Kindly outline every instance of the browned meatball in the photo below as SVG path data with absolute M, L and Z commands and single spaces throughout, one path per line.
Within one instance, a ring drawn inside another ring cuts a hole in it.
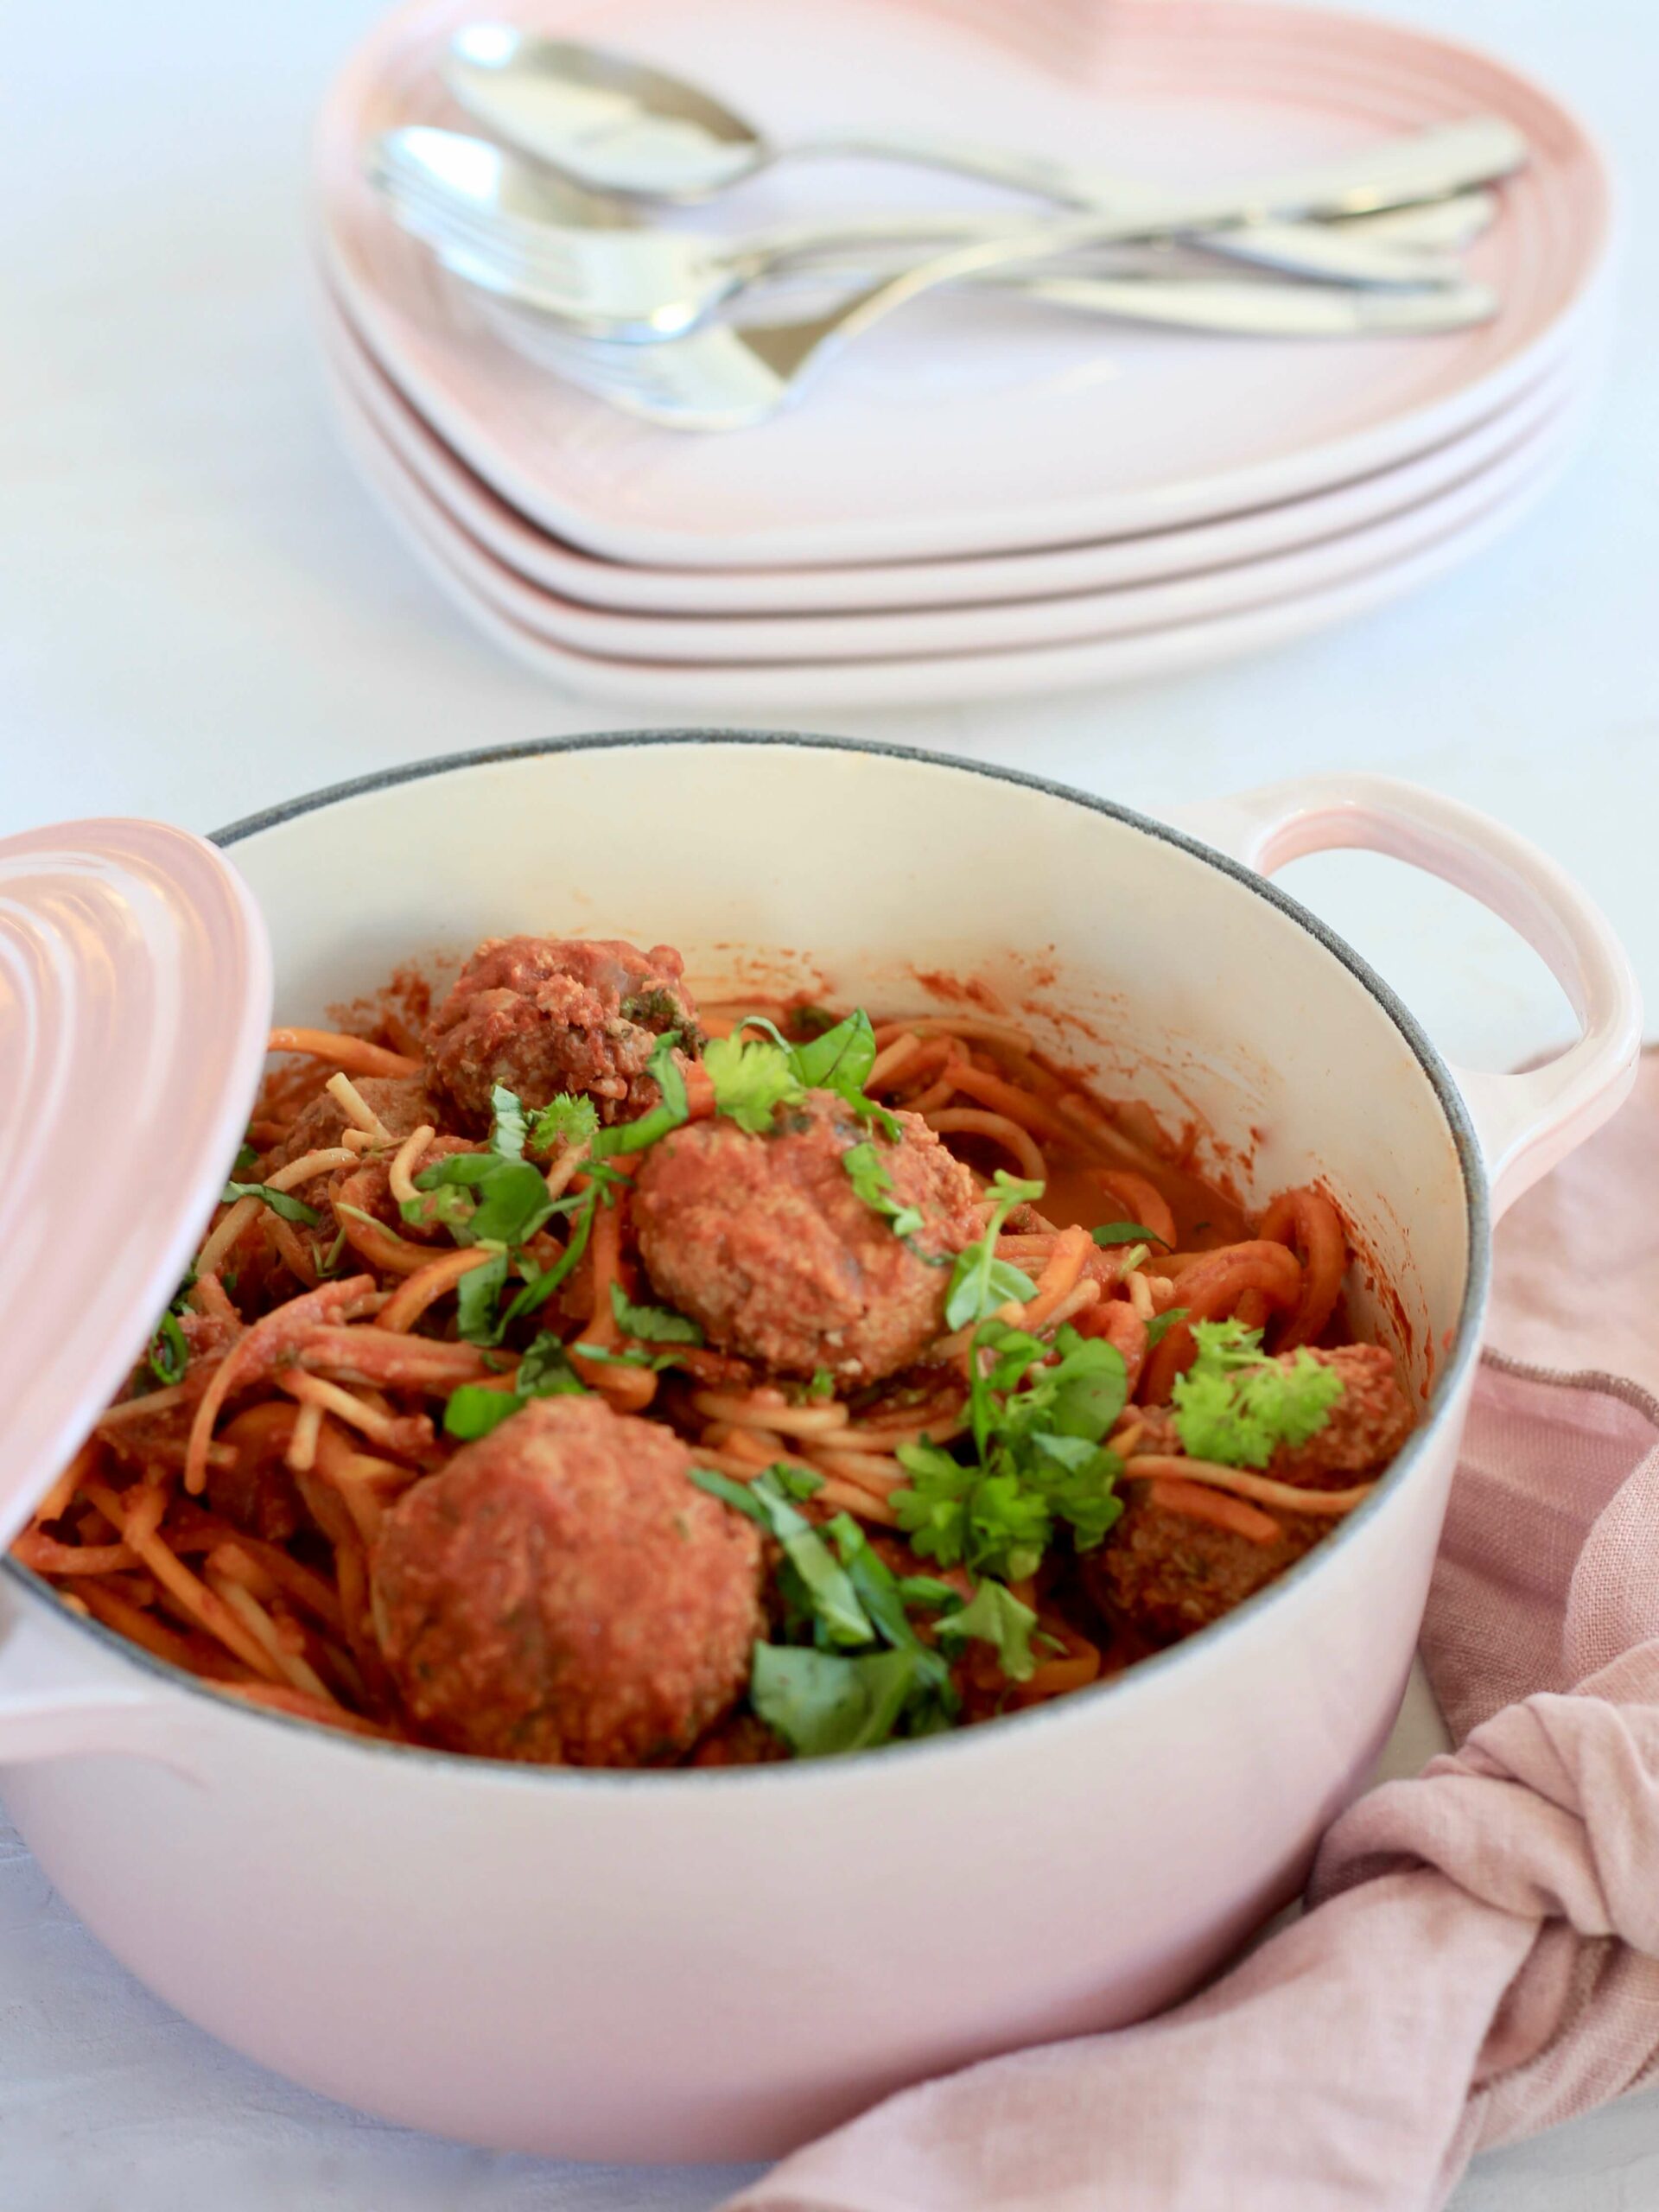
M 953 1255 L 979 1234 L 973 1179 L 918 1116 L 899 1114 L 900 1138 L 889 1143 L 875 1123 L 860 1122 L 833 1093 L 812 1091 L 801 1107 L 780 1110 L 769 1134 L 752 1135 L 728 1120 L 690 1124 L 647 1151 L 636 1180 L 633 1216 L 644 1262 L 658 1294 L 699 1322 L 712 1343 L 787 1375 L 807 1376 L 824 1369 L 848 1385 L 874 1382 L 912 1363 L 941 1331 L 950 1270 L 918 1255 Z M 867 1141 L 875 1145 L 897 1205 L 919 1209 L 924 1221 L 910 1243 L 858 1195 L 842 1164 L 847 1150 Z
M 696 1008 L 683 984 L 682 957 L 667 945 L 643 952 L 620 941 L 556 939 L 524 936 L 486 941 L 474 953 L 429 1025 L 427 1036 L 428 1079 L 435 1094 L 449 1102 L 463 1126 L 482 1129 L 489 1121 L 493 1088 L 499 1084 L 537 1108 L 562 1093 L 585 1093 L 594 1100 L 603 1122 L 631 1118 L 656 1103 L 656 1086 L 644 1072 L 661 1033 L 678 1030 L 683 1044 L 696 1047 Z
M 410 1077 L 366 1077 L 354 1078 L 354 1087 L 394 1139 L 401 1141 L 423 1124 L 436 1126 L 440 1117 L 420 1078 Z M 314 1098 L 297 1116 L 284 1140 L 266 1158 L 264 1165 L 267 1173 L 315 1149 L 337 1147 L 349 1120 L 333 1096 L 325 1090 Z
M 1126 1494 L 1126 1511 L 1103 1548 L 1084 1560 L 1084 1580 L 1095 1601 L 1152 1643 L 1167 1644 L 1219 1618 L 1276 1577 L 1336 1525 L 1329 1516 L 1271 1511 L 1282 1533 L 1277 1541 L 1262 1544 L 1155 1504 L 1141 1486 L 1131 1484 Z M 1325 1427 L 1300 1447 L 1280 1446 L 1262 1472 L 1272 1478 L 1310 1490 L 1342 1488 L 1386 1466 L 1411 1432 L 1414 1417 L 1386 1348 L 1355 1344 L 1310 1354 L 1341 1374 L 1345 1386 Z M 1179 1452 L 1179 1440 L 1167 1411 L 1146 1408 L 1140 1449 Z
M 536 1400 L 406 1492 L 385 1521 L 373 1561 L 374 1619 L 383 1651 L 411 1717 L 431 1739 L 459 1751 L 524 1762 L 622 1767 L 675 1760 L 736 1702 L 747 1684 L 753 1641 L 761 1633 L 760 1535 L 753 1524 L 690 1484 L 691 1452 L 664 1424 L 615 1414 L 597 1395 Z

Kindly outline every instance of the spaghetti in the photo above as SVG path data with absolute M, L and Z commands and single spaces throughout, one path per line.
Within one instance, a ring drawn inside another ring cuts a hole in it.
M 588 1033 L 561 1033 L 566 1115 L 538 1146 L 525 1132 L 550 1099 L 499 1082 L 492 1134 L 452 1103 L 475 1077 L 465 1026 L 445 1017 L 444 1073 L 372 1035 L 279 1027 L 270 1047 L 289 1059 L 255 1109 L 256 1161 L 216 1213 L 168 1324 L 17 1541 L 15 1556 L 94 1619 L 227 1695 L 379 1740 L 440 1740 L 394 1675 L 377 1570 L 388 1516 L 550 1384 L 672 1432 L 706 1479 L 762 1500 L 772 1565 L 804 1557 L 792 1527 L 839 1531 L 830 1566 L 924 1594 L 887 1636 L 893 1656 L 918 1652 L 954 1725 L 1071 1692 L 1224 1612 L 1289 1564 L 1363 1498 L 1411 1422 L 1386 1355 L 1343 1342 L 1346 1235 L 1331 1196 L 1312 1185 L 1277 1195 L 1255 1222 L 1164 1141 L 1146 1109 L 1104 1103 L 1013 1022 L 946 1011 L 868 1022 L 864 1084 L 824 1109 L 863 1116 L 830 1151 L 852 1177 L 856 1139 L 870 1152 L 857 1186 L 914 1298 L 934 1302 L 921 1349 L 893 1370 L 785 1371 L 697 1296 L 659 1306 L 661 1266 L 646 1264 L 650 1192 L 664 1179 L 643 1133 L 654 1113 L 719 1149 L 770 1142 L 766 1104 L 731 1104 L 736 1085 L 804 1068 L 829 1018 L 788 1005 L 689 1007 L 674 956 L 574 945 L 671 969 L 654 990 L 688 1051 L 642 1065 L 582 1061 Z M 1076 1533 L 1028 1558 L 1010 1537 L 994 1571 L 969 1534 L 950 1550 L 947 1507 L 969 1530 L 997 1449 L 1002 1471 L 1052 1461 L 1045 1511 Z M 778 1736 L 728 1708 L 672 1754 L 705 1765 L 781 1754 Z M 524 1234 L 465 1235 L 486 1170 L 528 1196 Z M 1043 1408 L 1074 1370 L 1118 1395 L 1101 1434 Z M 1267 1449 L 1217 1455 L 1192 1440 L 1218 1405 L 1268 1426 Z M 945 1202 L 913 1204 L 901 1179 L 912 1153 L 966 1216 L 943 1250 L 926 1249 Z M 1312 1362 L 1331 1385 L 1318 1417 L 1271 1414 Z M 1018 1637 L 959 1633 L 988 1579 Z M 791 1076 L 803 1143 L 820 1090 Z M 1101 1493 L 1085 1510 L 1060 1482 L 1087 1471 Z M 988 1286 L 983 1304 L 957 1313 L 973 1261 Z M 585 991 L 600 970 L 554 944 Z M 785 1574 L 768 1618 L 801 1602 Z

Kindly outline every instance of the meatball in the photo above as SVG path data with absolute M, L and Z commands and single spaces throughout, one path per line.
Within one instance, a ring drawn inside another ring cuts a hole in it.
M 364 1077 L 354 1079 L 354 1087 L 394 1140 L 402 1141 L 423 1125 L 436 1126 L 439 1117 L 421 1079 L 410 1077 Z M 285 1139 L 265 1158 L 264 1169 L 267 1173 L 314 1150 L 338 1147 L 344 1129 L 352 1123 L 333 1096 L 325 1090 L 312 1099 L 296 1118 Z
M 753 1135 L 728 1120 L 686 1124 L 648 1150 L 636 1179 L 633 1217 L 643 1261 L 657 1294 L 698 1322 L 714 1344 L 790 1376 L 827 1370 L 846 1385 L 873 1382 L 912 1363 L 942 1329 L 950 1268 L 941 1264 L 979 1234 L 973 1178 L 917 1116 L 899 1114 L 899 1139 L 889 1142 L 874 1122 L 861 1122 L 835 1094 L 813 1090 L 800 1106 L 782 1109 L 767 1134 Z M 911 1240 L 895 1236 L 891 1220 L 861 1198 L 842 1163 L 847 1151 L 867 1141 L 875 1146 L 896 1205 L 918 1209 L 923 1222 Z
M 406 1492 L 385 1518 L 373 1560 L 374 1618 L 381 1648 L 411 1718 L 433 1741 L 471 1753 L 526 1762 L 625 1768 L 677 1759 L 734 1706 L 747 1685 L 753 1643 L 761 1632 L 760 1535 L 753 1524 L 693 1485 L 690 1449 L 662 1424 L 613 1413 L 598 1395 L 535 1400 Z
M 449 1101 L 463 1126 L 481 1130 L 488 1125 L 493 1087 L 502 1084 L 535 1108 L 563 1093 L 586 1093 L 606 1122 L 630 1119 L 656 1103 L 658 1090 L 645 1071 L 661 1033 L 677 1030 L 683 1046 L 696 1049 L 696 1006 L 683 986 L 682 957 L 667 945 L 643 952 L 620 941 L 556 939 L 523 936 L 487 941 L 474 952 L 428 1027 L 427 1078 L 436 1096 Z
M 1095 1602 L 1154 1644 L 1167 1644 L 1219 1618 L 1281 1574 L 1334 1527 L 1328 1516 L 1271 1511 L 1282 1533 L 1274 1541 L 1261 1543 L 1167 1509 L 1131 1491 L 1122 1516 L 1104 1548 L 1083 1560 L 1084 1579 Z M 1303 1446 L 1280 1446 L 1262 1472 L 1272 1478 L 1309 1490 L 1343 1488 L 1386 1465 L 1414 1427 L 1414 1415 L 1387 1349 L 1357 1344 L 1309 1354 L 1343 1375 L 1344 1394 L 1332 1403 L 1325 1426 Z M 1171 1416 L 1162 1408 L 1146 1409 L 1141 1449 L 1179 1452 Z

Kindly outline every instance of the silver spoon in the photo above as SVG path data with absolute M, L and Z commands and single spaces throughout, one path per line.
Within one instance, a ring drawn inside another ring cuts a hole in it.
M 875 156 L 950 170 L 1074 206 L 1131 213 L 1142 199 L 1163 197 L 1135 180 L 1033 156 L 899 132 L 848 131 L 778 145 L 743 117 L 686 80 L 596 46 L 536 36 L 505 24 L 480 22 L 454 33 L 445 62 L 445 80 L 459 102 L 500 137 L 591 189 L 682 203 L 708 198 L 786 157 Z M 1352 164 L 1349 203 L 1335 213 L 1363 213 L 1434 198 L 1510 174 L 1528 158 L 1524 138 L 1500 118 L 1475 118 L 1471 122 L 1370 149 Z M 1295 225 L 1268 224 L 1272 213 L 1244 191 L 1235 194 L 1205 245 L 1212 251 L 1332 280 L 1341 273 L 1341 239 L 1310 242 Z M 1438 139 L 1454 157 L 1450 178 L 1438 177 L 1432 156 Z M 1470 168 L 1471 132 L 1484 149 Z
M 1026 259 L 1073 248 L 1134 242 L 1183 232 L 1185 215 L 1206 216 L 1223 201 L 1217 197 L 1142 196 L 1133 216 L 1096 213 L 1034 222 L 953 215 L 850 219 L 842 224 L 796 225 L 743 239 L 648 228 L 592 229 L 544 219 L 558 213 L 563 187 L 486 141 L 425 126 L 406 126 L 384 135 L 369 150 L 367 170 L 403 225 L 440 250 L 453 247 L 476 269 L 494 264 L 515 294 L 601 336 L 648 340 L 674 338 L 698 327 L 725 300 L 806 252 L 918 234 L 1021 238 Z M 1251 187 L 1260 204 L 1319 212 L 1344 206 L 1351 189 L 1351 164 L 1339 162 Z M 1457 264 L 1437 255 L 1414 283 L 1456 283 Z M 1436 149 L 1437 175 L 1454 175 L 1442 148 Z

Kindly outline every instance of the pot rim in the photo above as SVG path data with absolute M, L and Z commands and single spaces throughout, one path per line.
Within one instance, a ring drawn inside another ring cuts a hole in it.
M 1396 993 L 1344 938 L 1267 877 L 1179 829 L 1074 786 L 999 764 L 889 742 L 802 733 L 695 726 L 618 731 L 515 741 L 401 763 L 280 802 L 209 834 L 224 848 L 295 819 L 376 791 L 477 767 L 561 753 L 710 744 L 784 747 L 887 758 L 1024 787 L 1103 816 L 1191 855 L 1236 881 L 1297 924 L 1362 985 L 1411 1050 L 1438 1102 L 1455 1147 L 1465 1192 L 1468 1270 L 1451 1351 L 1433 1384 L 1422 1419 L 1365 1502 L 1286 1572 L 1208 1629 L 1140 1661 L 1123 1675 L 999 1719 L 994 1729 L 964 1729 L 836 1758 L 705 1770 L 544 1767 L 358 1737 L 260 1706 L 226 1699 L 198 1679 L 58 1603 L 54 1587 L 9 1554 L 0 1554 L 0 1569 L 71 1626 L 170 1689 L 185 1691 L 255 1725 L 277 1726 L 347 1757 L 391 1758 L 529 1789 L 649 1792 L 830 1787 L 840 1775 L 868 1776 L 871 1764 L 900 1752 L 905 1772 L 918 1762 L 981 1756 L 1016 1727 L 1027 1737 L 1080 1724 L 1106 1695 L 1119 1700 L 1221 1646 L 1240 1624 L 1260 1620 L 1370 1522 L 1415 1472 L 1478 1352 L 1492 1270 L 1489 1179 L 1469 1109 L 1446 1062 Z

